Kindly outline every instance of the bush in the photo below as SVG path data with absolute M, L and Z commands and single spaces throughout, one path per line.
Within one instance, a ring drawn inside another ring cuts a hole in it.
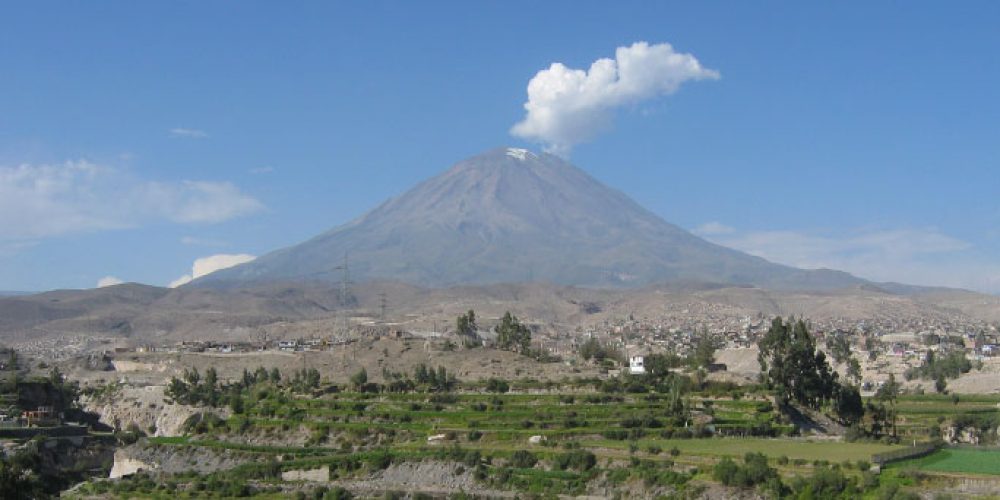
M 725 485 L 746 488 L 752 487 L 757 485 L 780 482 L 776 470 L 768 465 L 767 457 L 760 453 L 747 453 L 744 458 L 744 463 L 742 467 L 736 464 L 731 458 L 727 457 L 717 463 L 713 471 L 713 478 Z
M 584 450 L 574 450 L 556 456 L 553 460 L 553 467 L 560 470 L 573 469 L 582 472 L 592 469 L 596 464 L 596 456 L 591 452 Z
M 509 391 L 509 383 L 503 379 L 489 378 L 486 384 L 486 389 L 488 392 L 499 393 L 505 393 Z
M 511 467 L 520 468 L 532 468 L 538 461 L 537 457 L 529 451 L 525 450 L 519 450 L 514 452 L 508 462 Z
M 324 500 L 349 500 L 353 498 L 353 495 L 347 490 L 341 487 L 335 487 L 327 492 L 323 495 Z
M 734 485 L 736 482 L 736 476 L 739 471 L 739 466 L 729 457 L 725 457 L 717 463 L 713 469 L 712 478 L 726 486 Z
M 815 470 L 809 479 L 798 479 L 793 485 L 793 490 L 800 495 L 809 495 L 813 498 L 830 498 L 855 497 L 859 492 L 853 479 L 846 476 L 838 469 L 823 467 Z

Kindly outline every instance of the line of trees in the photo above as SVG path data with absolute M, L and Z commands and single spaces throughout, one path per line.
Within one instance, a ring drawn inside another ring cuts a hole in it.
M 321 381 L 320 373 L 314 368 L 304 368 L 294 371 L 291 377 L 282 378 L 280 370 L 276 367 L 269 370 L 259 366 L 254 372 L 244 369 L 241 377 L 233 382 L 221 382 L 214 367 L 209 367 L 203 375 L 195 368 L 185 370 L 180 378 L 172 377 L 166 389 L 166 395 L 173 401 L 180 404 L 193 405 L 202 404 L 213 407 L 229 405 L 238 413 L 242 412 L 244 392 L 259 384 L 283 385 L 294 392 L 305 393 L 316 390 L 320 387 Z
M 399 372 L 384 371 L 383 375 L 387 381 L 382 387 L 373 387 L 374 391 L 382 390 L 397 393 L 418 391 L 425 392 L 448 392 L 454 390 L 458 384 L 458 380 L 454 373 L 449 373 L 446 367 L 439 365 L 436 369 L 422 363 L 413 368 L 412 376 Z

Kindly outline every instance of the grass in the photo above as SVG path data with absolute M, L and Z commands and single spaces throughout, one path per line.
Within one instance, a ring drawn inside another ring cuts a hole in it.
M 637 441 L 641 450 L 653 444 L 667 450 L 675 447 L 681 451 L 681 455 L 696 455 L 713 457 L 732 456 L 741 457 L 749 452 L 759 452 L 773 458 L 785 456 L 790 459 L 819 460 L 826 460 L 830 462 L 869 460 L 873 454 L 900 448 L 899 446 L 870 443 L 853 443 L 766 438 L 710 438 L 706 439 L 645 439 Z M 584 447 L 601 447 L 615 449 L 627 449 L 630 443 L 621 441 L 581 441 Z
M 991 475 L 1000 475 L 1000 450 L 993 450 L 962 448 L 947 448 L 922 458 L 894 463 L 889 468 L 910 469 L 915 469 L 923 471 Z

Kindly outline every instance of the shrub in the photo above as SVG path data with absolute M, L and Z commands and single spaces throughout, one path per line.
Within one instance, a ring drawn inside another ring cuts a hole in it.
M 538 461 L 536 456 L 528 450 L 518 450 L 513 453 L 509 461 L 509 465 L 516 468 L 532 468 Z
M 324 500 L 349 500 L 353 498 L 353 495 L 347 490 L 341 487 L 334 487 L 334 488 L 326 492 L 324 496 Z
M 763 484 L 772 483 L 779 479 L 775 469 L 768 466 L 767 457 L 760 453 L 747 453 L 744 458 L 744 463 L 742 467 L 736 464 L 731 458 L 727 457 L 717 463 L 713 471 L 713 478 L 725 485 L 747 488 Z
M 592 469 L 596 464 L 596 456 L 591 452 L 584 450 L 574 450 L 557 455 L 553 460 L 553 466 L 559 470 L 574 469 L 582 472 Z
M 488 392 L 499 393 L 504 393 L 508 392 L 510 387 L 508 382 L 502 379 L 490 378 L 486 384 L 486 389 Z

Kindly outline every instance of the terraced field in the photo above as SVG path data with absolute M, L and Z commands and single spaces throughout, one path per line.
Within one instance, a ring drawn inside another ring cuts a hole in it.
M 915 469 L 924 471 L 967 474 L 976 474 L 1000 476 L 1000 449 L 946 448 L 922 458 L 894 463 L 890 467 L 900 469 Z
M 589 381 L 572 381 L 560 386 L 541 387 L 518 381 L 490 393 L 488 383 L 456 384 L 448 390 L 431 390 L 428 385 L 391 393 L 387 385 L 375 390 L 347 391 L 335 386 L 304 387 L 299 377 L 279 383 L 260 379 L 235 392 L 198 396 L 222 402 L 233 411 L 225 420 L 208 412 L 186 424 L 184 437 L 149 438 L 136 444 L 155 462 L 158 458 L 182 456 L 192 467 L 212 463 L 211 455 L 224 456 L 229 468 L 224 471 L 194 474 L 176 463 L 146 486 L 139 480 L 114 485 L 92 484 L 80 490 L 101 495 L 118 486 L 124 493 L 163 492 L 172 486 L 188 494 L 203 488 L 226 490 L 231 497 L 250 490 L 255 495 L 286 494 L 298 487 L 283 478 L 283 472 L 321 470 L 327 485 L 343 485 L 380 495 L 381 475 L 409 467 L 436 467 L 455 480 L 446 492 L 469 491 L 488 496 L 506 492 L 552 495 L 603 494 L 633 488 L 655 495 L 687 494 L 716 480 L 716 465 L 728 457 L 739 463 L 758 453 L 793 489 L 802 487 L 801 478 L 823 473 L 842 474 L 855 484 L 879 485 L 866 472 L 873 455 L 906 448 L 874 442 L 850 443 L 831 438 L 795 436 L 794 427 L 776 411 L 769 395 L 756 388 L 707 386 L 700 391 L 680 393 L 669 386 L 656 386 L 655 392 L 630 391 L 625 385 L 609 392 Z M 997 398 L 964 396 L 957 402 L 947 396 L 900 396 L 896 406 L 901 427 L 914 435 L 927 436 L 940 419 L 958 414 L 991 419 L 997 415 Z M 989 473 L 996 455 L 977 461 L 958 453 L 933 456 L 912 463 L 924 471 Z M 904 477 L 904 469 L 893 466 L 886 481 Z M 986 464 L 977 470 L 969 463 Z

